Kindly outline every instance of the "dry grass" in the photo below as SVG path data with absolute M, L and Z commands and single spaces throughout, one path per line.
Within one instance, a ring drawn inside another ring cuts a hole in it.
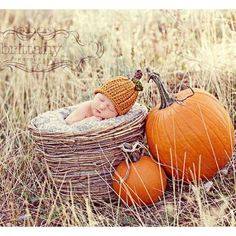
M 203 88 L 212 93 L 226 106 L 235 124 L 236 72 L 236 14 L 234 10 L 224 11 L 157 10 L 97 11 L 2 11 L 0 13 L 1 24 L 0 31 L 26 25 L 32 27 L 52 27 L 59 29 L 75 30 L 79 32 L 82 42 L 87 42 L 93 39 L 101 40 L 105 48 L 105 52 L 101 59 L 88 68 L 81 74 L 77 74 L 65 69 L 58 69 L 53 72 L 45 73 L 28 73 L 18 70 L 11 71 L 7 69 L 0 72 L 0 171 L 0 225 L 5 226 L 235 226 L 236 209 L 235 205 L 236 195 L 236 159 L 235 154 L 228 166 L 227 171 L 220 173 L 213 179 L 211 189 L 206 188 L 209 183 L 201 183 L 194 185 L 188 185 L 169 179 L 167 192 L 162 200 L 153 206 L 141 208 L 124 206 L 119 201 L 111 203 L 99 202 L 93 202 L 89 199 L 64 198 L 57 193 L 53 186 L 45 164 L 38 161 L 33 152 L 32 142 L 27 127 L 30 120 L 38 114 L 50 110 L 75 104 L 91 97 L 95 86 L 104 79 L 114 75 L 132 73 L 135 68 L 144 68 L 149 65 L 159 71 L 174 91 L 180 89 L 186 84 Z M 145 91 L 138 101 L 149 107 L 154 106 L 158 98 L 156 87 L 144 81 Z M 71 52 L 75 49 L 71 47 L 67 50 Z

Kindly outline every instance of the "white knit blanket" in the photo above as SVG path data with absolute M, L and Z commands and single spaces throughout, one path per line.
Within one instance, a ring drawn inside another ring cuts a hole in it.
M 71 112 L 77 108 L 77 106 L 72 106 L 59 109 L 58 110 L 48 111 L 37 116 L 31 122 L 38 130 L 46 132 L 75 132 L 82 133 L 90 131 L 99 128 L 117 127 L 128 121 L 132 121 L 137 118 L 143 113 L 146 115 L 149 113 L 146 107 L 137 103 L 136 102 L 129 112 L 124 115 L 118 116 L 114 118 L 106 119 L 101 121 L 97 121 L 77 122 L 70 125 L 66 124 L 65 119 Z

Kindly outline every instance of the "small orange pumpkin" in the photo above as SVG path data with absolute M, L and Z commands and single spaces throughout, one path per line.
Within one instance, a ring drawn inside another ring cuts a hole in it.
M 142 156 L 138 161 L 129 163 L 129 165 L 124 159 L 118 166 L 113 176 L 113 188 L 116 193 L 123 201 L 129 205 L 136 204 L 140 206 L 147 205 L 157 202 L 163 194 L 166 188 L 166 175 L 163 169 L 160 165 L 155 163 L 150 157 L 146 156 Z
M 216 175 L 217 171 L 224 167 L 227 163 L 232 155 L 234 143 L 234 128 L 232 122 L 228 113 L 223 106 L 214 96 L 203 90 L 199 89 L 186 89 L 174 95 L 176 96 L 170 96 L 159 78 L 158 74 L 154 72 L 148 71 L 149 80 L 152 79 L 157 85 L 160 93 L 161 101 L 158 105 L 149 112 L 146 124 L 146 133 L 147 141 L 152 155 L 162 163 L 166 173 L 170 176 L 174 176 L 178 179 L 182 179 L 187 182 L 202 179 L 209 179 Z

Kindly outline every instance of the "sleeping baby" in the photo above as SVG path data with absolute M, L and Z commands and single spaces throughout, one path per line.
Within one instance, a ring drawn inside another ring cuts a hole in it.
M 103 85 L 95 90 L 95 95 L 93 100 L 87 101 L 79 104 L 77 108 L 65 119 L 66 123 L 70 125 L 76 122 L 83 121 L 101 120 L 115 117 L 119 115 L 123 115 L 127 113 L 131 109 L 135 102 L 138 96 L 138 91 L 142 91 L 143 89 L 141 82 L 139 81 L 142 76 L 142 72 L 138 69 L 132 79 L 122 76 L 118 76 L 105 82 Z

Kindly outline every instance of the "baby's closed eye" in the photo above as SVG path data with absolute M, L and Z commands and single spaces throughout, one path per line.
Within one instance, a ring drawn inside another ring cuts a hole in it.
M 109 110 L 113 112 L 115 111 L 114 107 L 112 105 L 108 105 Z

